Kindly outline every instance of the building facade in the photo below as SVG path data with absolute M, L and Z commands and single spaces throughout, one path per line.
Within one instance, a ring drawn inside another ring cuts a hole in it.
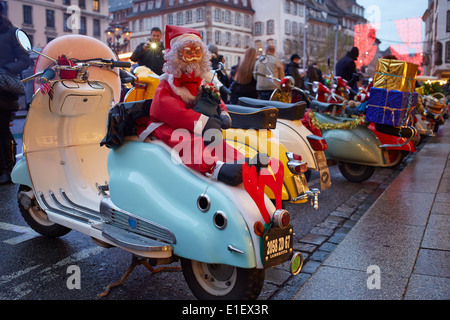
M 246 49 L 253 45 L 252 38 L 252 24 L 254 12 L 250 0 L 218 0 L 214 1 L 196 0 L 140 0 L 136 1 L 122 0 L 112 0 L 116 4 L 120 2 L 121 6 L 110 7 L 112 23 L 119 23 L 123 26 L 127 26 L 132 33 L 129 47 L 132 52 L 141 42 L 148 41 L 152 27 L 158 27 L 162 30 L 164 39 L 165 25 L 176 25 L 199 30 L 206 45 L 212 43 L 218 47 L 219 54 L 224 56 L 226 69 L 230 69 L 232 65 L 238 64 Z
M 447 1 L 429 0 L 427 9 L 421 19 L 425 22 L 425 37 L 423 55 L 423 74 L 429 76 L 433 76 L 444 79 L 450 79 L 450 3 Z
M 81 34 L 91 36 L 105 43 L 106 39 L 104 31 L 107 29 L 109 21 L 108 6 L 108 0 L 2 0 L 1 2 L 4 8 L 3 14 L 8 17 L 15 26 L 24 30 L 28 35 L 32 43 L 35 48 L 41 48 L 50 41 L 55 38 L 63 35 L 72 34 Z

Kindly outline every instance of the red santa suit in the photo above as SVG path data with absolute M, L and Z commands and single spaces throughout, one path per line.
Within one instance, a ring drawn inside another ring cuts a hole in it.
M 183 73 L 178 77 L 169 73 L 165 73 L 160 78 L 160 83 L 156 90 L 150 110 L 150 118 L 145 125 L 138 126 L 138 135 L 143 141 L 150 133 L 178 152 L 184 164 L 193 169 L 205 174 L 213 175 L 218 163 L 233 162 L 245 158 L 242 154 L 229 145 L 222 139 L 215 141 L 214 146 L 206 146 L 202 135 L 210 117 L 193 110 L 193 103 L 201 87 L 203 79 L 193 74 L 187 75 Z M 166 33 L 166 46 L 172 45 L 179 37 L 188 34 L 187 38 L 197 37 L 201 40 L 198 30 L 171 26 L 167 26 Z M 220 108 L 222 113 L 226 113 L 226 105 L 221 100 Z

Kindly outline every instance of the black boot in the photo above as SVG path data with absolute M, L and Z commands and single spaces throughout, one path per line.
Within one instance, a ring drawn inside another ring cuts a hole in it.
M 236 186 L 242 183 L 242 163 L 223 163 L 219 161 L 216 163 L 216 167 L 213 174 L 213 178 L 217 180 L 225 183 L 232 186 Z

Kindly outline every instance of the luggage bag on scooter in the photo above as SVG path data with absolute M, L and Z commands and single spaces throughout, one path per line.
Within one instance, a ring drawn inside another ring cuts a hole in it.
M 101 146 L 105 145 L 107 147 L 113 149 L 122 146 L 125 136 L 136 135 L 136 129 L 137 127 L 136 120 L 143 117 L 148 117 L 152 99 L 151 99 L 132 102 L 120 103 L 111 108 L 108 115 L 107 132 L 104 138 L 100 143 Z

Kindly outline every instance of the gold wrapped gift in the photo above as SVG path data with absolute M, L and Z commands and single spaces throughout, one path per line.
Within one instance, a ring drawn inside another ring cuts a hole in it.
M 411 63 L 403 61 L 390 59 L 378 59 L 377 66 L 373 82 L 374 83 L 374 87 L 387 89 L 388 90 L 395 90 L 407 92 L 413 92 L 415 88 L 416 75 L 418 69 L 418 65 Z

